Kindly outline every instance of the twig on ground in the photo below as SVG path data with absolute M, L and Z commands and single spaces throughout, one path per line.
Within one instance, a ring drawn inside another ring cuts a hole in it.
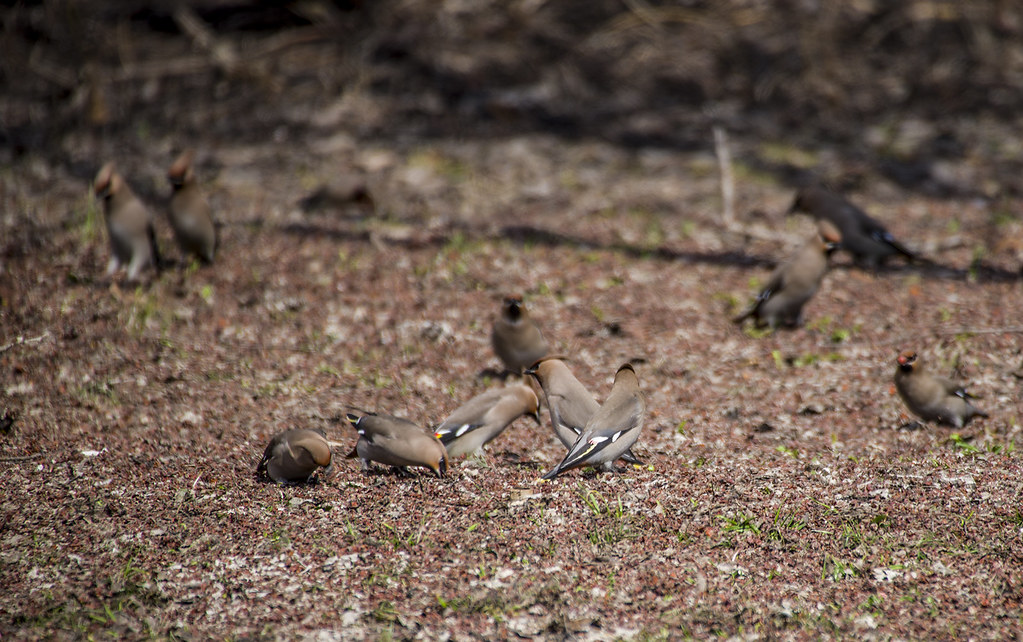
M 715 125 L 713 130 L 715 153 L 718 161 L 721 185 L 722 209 L 722 223 L 726 231 L 750 239 L 782 242 L 790 245 L 795 244 L 797 240 L 788 235 L 778 233 L 763 227 L 750 224 L 744 225 L 737 221 L 735 211 L 735 184 L 733 166 L 726 133 L 722 127 Z
M 20 336 L 10 343 L 0 346 L 0 354 L 10 350 L 20 345 L 35 343 L 39 342 L 46 338 L 50 335 L 49 331 L 45 331 L 44 333 L 38 336 L 26 339 L 24 336 Z
M 972 328 L 966 327 L 944 330 L 939 332 L 940 335 L 946 336 L 950 336 L 968 334 L 972 335 L 991 334 L 1018 334 L 1023 333 L 1023 326 L 1008 326 L 999 328 Z
M 723 210 L 722 215 L 723 221 L 726 227 L 733 230 L 737 228 L 734 203 L 735 197 L 734 177 L 730 152 L 727 142 L 727 137 L 723 128 L 719 126 L 714 126 L 713 131 L 715 150 L 719 166 Z
M 27 455 L 19 456 L 6 456 L 0 457 L 0 462 L 6 463 L 24 461 L 35 459 L 46 455 L 48 452 L 42 451 L 37 453 Z

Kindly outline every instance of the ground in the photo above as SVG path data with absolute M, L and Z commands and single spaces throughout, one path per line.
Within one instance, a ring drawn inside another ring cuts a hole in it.
M 413 101 L 395 85 L 424 82 L 421 61 L 397 45 L 422 41 L 393 28 L 386 37 L 362 39 L 357 71 L 351 48 L 313 37 L 295 39 L 266 71 L 219 69 L 149 14 L 120 22 L 121 48 L 144 38 L 151 59 L 200 61 L 191 72 L 138 80 L 147 68 L 100 57 L 91 73 L 109 79 L 97 114 L 73 96 L 26 89 L 8 96 L 0 178 L 0 638 L 546 639 L 804 638 L 1008 639 L 1023 631 L 1023 466 L 1020 325 L 1022 208 L 1015 180 L 1004 171 L 1020 148 L 1018 122 L 985 111 L 938 125 L 914 112 L 867 127 L 859 143 L 810 135 L 767 135 L 762 112 L 700 120 L 699 111 L 642 105 L 642 114 L 596 136 L 591 120 L 564 121 L 578 105 L 560 95 L 563 114 L 518 110 L 474 87 L 517 70 L 500 47 L 465 61 L 448 50 L 426 77 L 442 88 Z M 545 415 L 542 427 L 522 418 L 476 457 L 453 462 L 446 478 L 363 471 L 338 448 L 334 475 L 315 484 L 278 487 L 254 473 L 265 444 L 280 429 L 321 428 L 334 440 L 354 444 L 355 432 L 342 419 L 353 407 L 403 415 L 425 426 L 436 424 L 461 402 L 499 382 L 488 330 L 504 294 L 520 292 L 557 351 L 600 399 L 609 391 L 615 369 L 631 359 L 649 406 L 636 451 L 646 464 L 614 473 L 571 472 L 548 484 L 534 481 L 564 456 Z M 794 178 L 811 172 L 841 187 L 930 262 L 863 271 L 839 253 L 819 294 L 807 305 L 805 327 L 766 335 L 730 323 L 773 268 L 814 230 L 805 216 L 786 217 Z M 159 243 L 169 261 L 140 285 L 103 277 L 108 254 L 101 207 L 89 196 L 91 176 L 111 158 L 158 214 Z M 198 174 L 221 222 L 221 249 L 213 266 L 193 265 L 178 255 L 164 217 L 165 171 L 184 146 L 199 148 Z M 916 425 L 894 392 L 895 355 L 904 347 L 917 349 L 931 369 L 966 381 L 990 416 L 961 430 Z M 930 165 L 923 180 L 898 180 L 907 157 L 878 152 L 952 138 L 967 147 Z M 450 24 L 474 23 L 483 34 L 504 32 L 455 2 L 435 22 L 437 43 Z M 25 25 L 42 19 L 30 9 L 8 14 L 10 51 Z M 735 188 L 734 222 L 721 199 L 722 153 Z M 605 36 L 623 37 L 635 24 L 613 23 Z M 523 13 L 530 34 L 554 29 Z M 272 36 L 237 34 L 240 47 Z M 594 36 L 578 56 L 608 44 Z M 396 3 L 393 21 L 418 3 Z

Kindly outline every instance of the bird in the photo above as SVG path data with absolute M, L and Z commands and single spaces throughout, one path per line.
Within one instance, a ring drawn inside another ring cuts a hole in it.
M 826 220 L 837 228 L 841 236 L 841 248 L 851 254 L 858 263 L 874 268 L 883 263 L 891 256 L 900 255 L 911 261 L 916 260 L 918 256 L 902 244 L 878 221 L 840 195 L 818 186 L 813 186 L 800 189 L 788 213 L 805 212 L 818 221 Z
M 269 442 L 257 467 L 257 474 L 262 477 L 268 477 L 277 483 L 299 483 L 307 481 L 321 468 L 325 468 L 329 475 L 332 458 L 331 446 L 336 445 L 326 439 L 324 435 L 317 431 L 305 429 L 292 429 L 276 434 Z
M 213 221 L 211 209 L 196 181 L 193 168 L 194 150 L 188 149 L 179 155 L 168 171 L 168 179 L 173 189 L 168 212 L 168 218 L 180 249 L 186 258 L 190 255 L 197 255 L 206 265 L 213 262 L 218 243 L 217 231 Z
M 828 256 L 838 247 L 839 235 L 833 225 L 825 221 L 819 223 L 819 232 L 802 246 L 787 261 L 776 268 L 765 287 L 760 292 L 750 308 L 732 320 L 739 325 L 752 316 L 757 327 L 769 326 L 773 331 L 781 326 L 790 327 L 800 326 L 803 320 L 802 309 L 817 291 L 828 269 Z
M 541 330 L 530 317 L 521 296 L 513 295 L 504 298 L 500 314 L 494 321 L 491 338 L 494 351 L 509 372 L 518 374 L 548 353 L 548 345 Z
M 524 372 L 536 380 L 544 393 L 554 433 L 567 449 L 571 449 L 589 420 L 601 406 L 593 396 L 574 375 L 561 357 L 546 357 L 536 362 Z M 622 454 L 621 459 L 632 464 L 641 465 L 642 461 L 628 449 Z
M 113 276 L 121 266 L 127 264 L 127 277 L 129 281 L 136 281 L 141 271 L 150 266 L 160 271 L 160 260 L 151 213 L 137 197 L 116 169 L 113 162 L 108 162 L 99 171 L 94 182 L 94 193 L 104 201 L 105 218 L 111 249 L 111 257 L 106 270 L 107 277 Z
M 895 387 L 900 397 L 911 412 L 925 421 L 956 428 L 962 428 L 974 417 L 988 417 L 990 416 L 973 405 L 970 400 L 976 398 L 966 392 L 964 387 L 949 379 L 927 373 L 919 362 L 916 352 L 912 350 L 904 350 L 897 356 L 897 366 L 894 377 Z
M 600 465 L 605 469 L 613 469 L 613 462 L 629 449 L 638 438 L 644 423 L 646 404 L 639 387 L 639 382 L 634 367 L 628 362 L 617 370 L 611 392 L 606 400 L 587 422 L 583 430 L 563 460 L 540 480 L 550 480 L 571 469 L 588 465 Z
M 435 429 L 435 437 L 443 443 L 450 458 L 475 452 L 501 434 L 507 426 L 526 413 L 540 425 L 538 399 L 532 388 L 523 384 L 516 384 L 505 387 L 492 389 L 474 397 L 458 408 Z
M 442 443 L 431 434 L 427 433 L 408 419 L 393 416 L 368 413 L 361 416 L 349 412 L 346 417 L 360 435 L 358 442 L 346 458 L 360 458 L 364 470 L 368 470 L 372 461 L 396 468 L 400 473 L 407 473 L 407 467 L 413 466 L 429 468 L 439 477 L 443 477 L 446 471 L 447 453 Z

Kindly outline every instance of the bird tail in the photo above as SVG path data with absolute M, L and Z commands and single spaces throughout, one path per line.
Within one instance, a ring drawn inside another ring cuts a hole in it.
M 562 471 L 562 467 L 560 463 L 558 466 L 557 466 L 549 472 L 542 476 L 541 479 L 546 480 L 551 480 L 558 476 Z
M 904 257 L 911 261 L 915 261 L 919 258 L 917 254 L 907 248 L 903 245 L 889 232 L 882 230 L 877 230 L 870 234 L 873 240 L 886 244 Z
M 643 465 L 643 461 L 638 458 L 632 451 L 631 448 L 625 452 L 620 458 L 624 461 L 630 464 L 639 465 Z
M 904 246 L 895 239 L 891 239 L 889 243 L 893 249 L 906 258 L 911 261 L 915 261 L 919 259 L 918 255 Z
M 212 253 L 214 255 L 220 250 L 221 242 L 221 227 L 224 225 L 220 222 L 215 220 L 214 225 L 214 240 L 213 244 Z M 208 260 L 212 264 L 212 258 Z
M 155 230 L 151 224 L 148 229 L 148 239 L 150 246 L 155 270 L 159 275 L 162 271 L 164 266 L 162 257 L 161 257 L 156 239 Z
M 583 441 L 581 436 L 572 447 L 562 461 L 551 471 L 541 478 L 547 480 L 553 479 L 560 474 L 569 470 L 587 465 L 592 459 L 594 455 L 615 442 L 610 439 Z

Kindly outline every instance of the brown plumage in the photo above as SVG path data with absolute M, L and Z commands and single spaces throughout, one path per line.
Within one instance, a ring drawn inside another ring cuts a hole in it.
M 567 449 L 571 449 L 588 422 L 601 406 L 595 398 L 574 375 L 562 359 L 555 357 L 545 357 L 532 365 L 525 373 L 536 379 L 544 393 L 554 433 Z M 621 455 L 621 459 L 629 463 L 639 465 L 643 463 L 628 449 Z
M 454 457 L 475 452 L 494 439 L 519 417 L 525 414 L 531 416 L 539 425 L 538 402 L 536 394 L 530 387 L 522 384 L 515 384 L 507 387 L 491 389 L 471 399 L 457 409 L 435 429 L 435 437 L 443 443 L 450 457 Z
M 600 466 L 606 469 L 612 468 L 613 462 L 629 450 L 638 438 L 644 424 L 646 408 L 645 400 L 640 389 L 637 375 L 632 365 L 627 363 L 617 370 L 611 392 L 605 402 L 589 420 L 578 438 L 563 460 L 541 479 L 550 480 L 571 469 L 587 465 Z
M 521 296 L 509 296 L 504 299 L 500 315 L 494 321 L 491 337 L 493 349 L 508 371 L 518 374 L 548 353 L 548 345 L 540 329 L 530 317 Z
M 168 172 L 168 178 L 174 190 L 170 202 L 168 218 L 180 250 L 185 256 L 196 255 L 206 263 L 212 263 L 217 248 L 218 240 L 211 209 L 196 181 L 193 168 L 194 152 L 186 149 L 171 166 Z
M 819 233 L 802 246 L 791 258 L 776 269 L 765 286 L 749 309 L 732 320 L 736 323 L 741 323 L 751 316 L 758 327 L 768 326 L 772 329 L 801 326 L 803 320 L 802 309 L 817 291 L 828 269 L 828 256 L 837 246 L 839 235 L 831 224 L 824 222 L 819 224 Z
M 896 254 L 910 260 L 916 259 L 916 255 L 894 238 L 883 225 L 865 212 L 841 196 L 818 186 L 814 186 L 800 190 L 789 212 L 805 212 L 819 221 L 828 221 L 837 228 L 841 236 L 840 248 L 852 254 L 856 261 L 874 268 Z
M 111 256 L 106 272 L 109 278 L 123 265 L 127 265 L 127 277 L 129 281 L 136 281 L 142 269 L 152 267 L 159 270 L 159 254 L 156 242 L 152 216 L 143 203 L 138 199 L 111 162 L 104 165 L 95 178 L 94 193 L 103 200 L 106 224 L 111 250 Z
M 321 468 L 329 469 L 332 460 L 331 443 L 318 431 L 302 429 L 293 429 L 275 435 L 268 444 L 257 467 L 257 474 L 280 483 L 298 483 L 307 481 Z
M 970 400 L 974 398 L 960 385 L 946 378 L 927 373 L 923 368 L 915 352 L 911 350 L 904 350 L 898 356 L 894 380 L 897 392 L 911 412 L 925 421 L 962 429 L 974 417 L 989 417 L 986 413 L 973 406 Z
M 376 462 L 396 468 L 403 473 L 410 466 L 430 468 L 438 477 L 443 477 L 446 471 L 447 453 L 441 442 L 407 419 L 386 415 L 368 414 L 361 416 L 349 414 L 345 417 L 355 427 L 360 437 L 354 449 L 348 454 L 348 458 L 359 457 L 365 470 L 369 468 L 371 462 Z

